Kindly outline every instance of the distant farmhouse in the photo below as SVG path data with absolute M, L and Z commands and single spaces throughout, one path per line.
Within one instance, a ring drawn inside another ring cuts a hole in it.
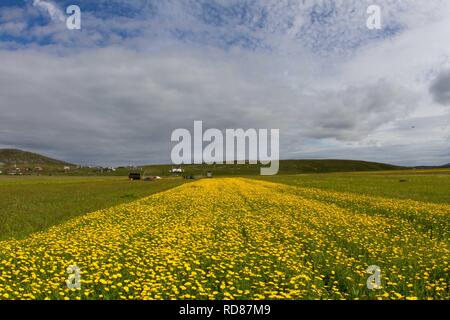
M 17 167 L 16 166 L 15 164 L 14 167 L 9 169 L 7 172 L 9 175 L 22 175 L 21 168 Z
M 184 171 L 183 169 L 178 167 L 179 168 L 171 168 L 169 171 L 169 173 L 183 173 Z

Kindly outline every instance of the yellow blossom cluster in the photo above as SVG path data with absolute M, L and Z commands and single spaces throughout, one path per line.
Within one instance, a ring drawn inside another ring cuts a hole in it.
M 450 299 L 449 284 L 449 228 L 450 206 L 389 199 L 290 186 L 241 178 L 222 178 L 196 181 L 134 202 L 87 214 L 21 240 L 0 241 L 0 299 Z M 369 290 L 366 285 L 369 275 L 365 271 L 372 264 L 381 268 L 381 289 Z M 81 289 L 69 289 L 65 283 L 68 278 L 67 267 L 75 264 L 80 270 Z

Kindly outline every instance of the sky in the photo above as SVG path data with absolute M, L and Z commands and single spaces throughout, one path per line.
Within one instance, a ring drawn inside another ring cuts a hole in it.
M 367 160 L 403 165 L 442 165 L 450 162 L 450 0 L 384 0 L 168 0 L 164 1 L 80 0 L 0 0 L 0 148 L 17 148 L 40 153 L 77 164 L 108 165 L 170 163 L 171 132 L 179 127 L 193 130 L 193 120 L 202 120 L 205 128 L 256 128 L 280 128 L 280 155 L 282 159 L 334 158 Z M 382 26 L 381 30 L 371 30 L 366 27 L 368 5 L 380 5 Z M 73 3 L 81 8 L 81 30 L 68 30 L 66 8 Z

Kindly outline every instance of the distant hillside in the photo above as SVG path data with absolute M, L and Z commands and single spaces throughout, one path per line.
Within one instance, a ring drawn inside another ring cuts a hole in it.
M 7 166 L 15 165 L 19 166 L 28 165 L 41 165 L 45 166 L 52 165 L 71 165 L 71 164 L 58 160 L 34 153 L 15 149 L 0 149 L 0 163 Z
M 348 160 L 281 160 L 279 174 L 321 173 L 340 172 L 369 171 L 396 170 L 405 169 L 407 168 L 387 164 L 371 162 Z M 260 165 L 240 164 L 227 165 L 223 164 L 219 165 L 218 164 L 210 165 L 202 164 L 204 165 L 182 165 L 185 174 L 200 175 L 204 175 L 209 171 L 218 176 L 231 175 L 260 175 Z M 146 175 L 167 175 L 168 170 L 177 166 L 169 165 L 151 165 L 144 166 L 143 170 Z
M 137 168 L 125 167 L 120 167 L 115 170 L 105 170 L 105 168 L 91 167 L 86 167 L 80 168 L 65 162 L 34 153 L 15 149 L 0 149 L 0 170 L 4 174 L 38 174 L 77 175 L 81 176 L 90 175 L 106 175 L 127 176 L 129 172 L 138 170 L 145 176 L 157 175 L 160 176 L 166 176 L 171 175 L 170 169 L 178 167 L 170 164 L 162 165 L 151 165 L 141 166 Z M 406 169 L 406 168 L 387 164 L 363 161 L 345 160 L 281 160 L 280 165 L 279 174 L 323 173 L 340 172 L 375 171 L 395 170 Z M 182 165 L 184 171 L 181 175 L 205 176 L 208 171 L 212 172 L 214 176 L 238 176 L 259 175 L 261 165 L 239 164 L 216 164 L 212 165 L 203 164 L 199 165 Z M 71 168 L 64 168 L 69 165 Z
M 417 169 L 443 169 L 450 168 L 450 163 L 447 164 L 439 166 L 417 166 L 413 168 Z

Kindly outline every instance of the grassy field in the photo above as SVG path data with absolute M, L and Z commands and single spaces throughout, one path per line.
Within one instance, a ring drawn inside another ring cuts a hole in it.
M 450 299 L 450 198 L 450 169 L 432 170 L 390 171 L 288 175 L 269 177 L 203 179 L 184 184 L 185 180 L 173 178 L 149 182 L 133 182 L 117 177 L 0 177 L 0 278 L 0 299 L 274 299 Z M 381 267 L 381 289 L 371 291 L 366 288 L 367 268 L 370 264 Z M 72 264 L 81 269 L 81 290 L 71 290 L 66 287 L 67 269 Z
M 132 182 L 123 177 L 118 178 L 110 177 L 40 177 L 26 176 L 18 177 L 0 176 L 0 240 L 11 238 L 21 238 L 35 232 L 44 230 L 49 227 L 58 224 L 85 213 L 113 206 L 118 204 L 135 200 L 163 190 L 166 190 L 185 182 L 181 179 L 166 179 L 147 182 L 140 181 Z
M 282 176 L 256 177 L 258 179 L 303 187 L 331 190 L 392 198 L 405 199 L 410 199 L 427 202 L 442 203 L 450 203 L 450 169 L 436 169 L 432 170 L 412 170 L 390 171 L 350 173 L 315 174 L 287 175 Z
M 41 233 L 36 233 L 25 239 L 0 242 L 0 298 L 7 299 L 445 299 L 450 299 L 449 284 L 449 241 L 450 205 L 387 198 L 300 187 L 242 178 L 202 179 L 129 203 L 83 215 Z M 80 270 L 82 288 L 71 290 L 66 287 L 67 267 L 75 264 Z M 376 290 L 367 289 L 366 284 L 369 274 L 365 271 L 371 264 L 381 267 L 381 287 Z

